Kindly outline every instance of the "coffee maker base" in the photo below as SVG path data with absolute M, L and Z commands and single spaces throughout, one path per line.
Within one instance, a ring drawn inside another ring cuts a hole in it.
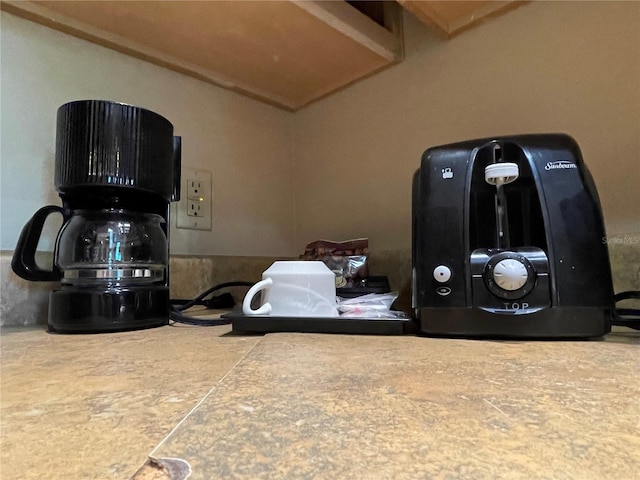
M 609 333 L 612 312 L 610 308 L 602 307 L 554 307 L 542 308 L 530 313 L 511 312 L 507 313 L 494 313 L 482 308 L 471 307 L 467 308 L 419 308 L 419 332 L 427 336 L 466 338 L 500 338 L 523 339 L 587 339 L 601 337 Z
M 50 294 L 48 324 L 48 331 L 58 333 L 96 333 L 134 330 L 158 327 L 168 324 L 170 310 L 169 297 L 169 288 L 164 286 L 117 288 L 100 291 L 63 286 L 60 290 L 55 290 Z

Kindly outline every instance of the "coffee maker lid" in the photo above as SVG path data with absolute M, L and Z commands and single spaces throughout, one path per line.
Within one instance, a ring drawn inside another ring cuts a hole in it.
M 55 171 L 55 187 L 62 194 L 72 192 L 76 187 L 103 186 L 142 189 L 161 195 L 170 200 L 174 187 L 174 159 L 173 126 L 166 118 L 149 110 L 117 102 L 101 100 L 80 100 L 61 105 L 57 113 L 57 125 Z

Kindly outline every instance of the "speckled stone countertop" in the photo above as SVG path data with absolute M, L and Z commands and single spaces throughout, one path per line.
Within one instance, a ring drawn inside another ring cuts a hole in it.
M 38 331 L 8 332 L 2 336 L 2 480 L 23 478 L 98 479 L 118 478 L 195 479 L 233 478 L 306 479 L 523 478 L 630 479 L 640 476 L 640 334 L 627 330 L 608 335 L 605 341 L 573 342 L 530 342 L 304 334 L 275 334 L 247 337 L 228 335 L 229 327 L 165 327 L 147 331 L 91 336 L 60 336 Z

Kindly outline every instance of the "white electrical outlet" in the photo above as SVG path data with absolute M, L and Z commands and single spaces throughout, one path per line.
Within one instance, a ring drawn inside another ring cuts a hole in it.
M 210 171 L 198 170 L 183 167 L 181 174 L 182 178 L 181 185 L 181 198 L 177 206 L 177 217 L 176 224 L 177 228 L 203 230 L 212 230 L 212 176 Z

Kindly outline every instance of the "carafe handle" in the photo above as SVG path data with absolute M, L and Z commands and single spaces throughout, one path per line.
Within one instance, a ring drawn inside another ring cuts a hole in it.
M 46 220 L 49 215 L 55 212 L 63 214 L 63 208 L 51 205 L 40 208 L 25 225 L 22 230 L 11 263 L 12 269 L 16 274 L 26 280 L 33 281 L 59 281 L 62 277 L 62 272 L 54 265 L 52 270 L 45 270 L 38 267 L 35 260 L 35 255 L 38 243 Z

